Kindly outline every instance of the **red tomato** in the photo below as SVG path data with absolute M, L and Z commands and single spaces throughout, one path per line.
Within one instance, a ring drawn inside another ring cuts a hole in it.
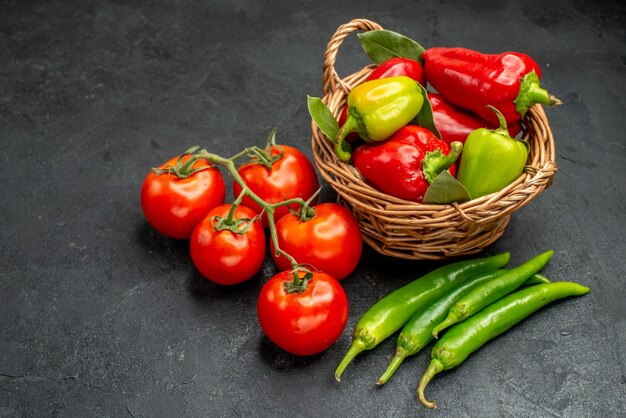
M 323 203 L 313 207 L 315 214 L 312 220 L 301 221 L 299 216 L 290 213 L 281 218 L 276 225 L 279 246 L 284 251 L 295 258 L 298 263 L 311 265 L 316 269 L 324 272 L 339 280 L 343 279 L 354 270 L 358 263 L 362 252 L 362 238 L 358 223 L 353 214 L 344 206 L 334 203 Z M 271 253 L 276 264 L 283 271 L 293 269 L 287 258 L 275 255 L 273 242 L 271 242 Z
M 348 303 L 346 295 L 342 287 L 337 280 L 325 273 L 314 272 L 304 292 L 287 294 L 284 283 L 293 280 L 293 272 L 281 272 L 271 278 L 263 287 L 259 296 L 257 311 L 260 325 L 267 337 L 274 343 L 286 351 L 296 355 L 303 356 L 312 355 L 323 351 L 331 345 L 338 339 L 345 327 L 348 317 Z M 300 272 L 300 277 L 304 276 L 305 272 Z
M 264 262 L 266 246 L 265 232 L 259 219 L 242 235 L 229 230 L 215 230 L 216 221 L 215 217 L 227 217 L 232 204 L 224 204 L 210 211 L 194 231 L 190 241 L 190 249 L 192 261 L 200 273 L 209 280 L 219 284 L 228 285 L 236 284 L 249 279 L 259 272 Z M 256 216 L 255 212 L 245 206 L 237 206 L 234 215 L 234 219 L 252 219 Z M 240 225 L 240 230 L 249 224 L 245 222 Z
M 265 201 L 271 204 L 298 197 L 307 200 L 318 190 L 319 184 L 315 170 L 304 154 L 295 148 L 285 145 L 271 146 L 271 156 L 276 155 L 280 153 L 279 147 L 285 151 L 283 157 L 274 163 L 271 170 L 259 163 L 253 162 L 241 166 L 238 171 L 247 186 L 256 194 Z M 243 199 L 242 204 L 253 209 L 257 213 L 261 213 L 261 208 L 247 196 Z M 286 206 L 276 208 L 274 216 L 276 221 L 289 212 Z M 234 182 L 233 188 L 235 196 L 238 196 L 242 189 L 238 183 Z M 265 228 L 269 226 L 266 215 L 263 215 L 263 224 Z M 298 205 L 291 205 L 294 210 L 299 209 Z
M 225 197 L 225 186 L 223 178 L 218 168 L 213 167 L 198 172 L 186 178 L 179 178 L 175 175 L 169 173 L 158 175 L 152 172 L 147 175 L 143 183 L 141 191 L 141 204 L 143 212 L 148 222 L 159 232 L 169 237 L 179 239 L 186 239 L 190 237 L 195 227 L 211 209 L 224 203 Z M 208 161 L 201 159 L 194 163 L 193 168 L 211 166 Z M 171 165 L 175 166 L 179 157 L 176 156 L 158 168 L 164 169 Z M 188 160 L 190 156 L 183 156 L 183 162 Z

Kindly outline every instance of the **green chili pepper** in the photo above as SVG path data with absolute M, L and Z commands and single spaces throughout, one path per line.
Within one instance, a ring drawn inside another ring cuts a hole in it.
M 376 382 L 379 385 L 385 384 L 392 375 L 402 363 L 406 357 L 412 356 L 416 354 L 431 341 L 433 340 L 432 331 L 435 326 L 444 320 L 451 306 L 462 297 L 478 286 L 506 272 L 508 270 L 496 270 L 474 276 L 448 294 L 416 313 L 403 327 L 397 340 L 397 346 L 395 355 L 386 370 Z M 530 277 L 524 284 L 531 285 L 550 282 L 543 276 L 537 274 Z
M 528 280 L 523 283 L 523 286 L 527 286 L 540 284 L 551 283 L 550 279 L 543 275 L 538 273 L 534 273 Z
M 446 328 L 465 319 L 520 287 L 529 277 L 541 270 L 554 254 L 554 251 L 550 250 L 531 259 L 525 263 L 489 281 L 474 289 L 455 303 L 451 308 L 445 320 L 435 327 L 432 332 L 433 337 L 437 338 L 439 333 Z
M 402 327 L 411 316 L 419 309 L 438 299 L 460 284 L 477 274 L 501 268 L 505 266 L 510 257 L 510 253 L 502 253 L 494 256 L 457 262 L 441 267 L 398 289 L 376 302 L 359 320 L 356 325 L 351 346 L 337 368 L 334 376 L 339 381 L 344 370 L 356 355 L 365 350 L 370 350 Z
M 589 288 L 573 282 L 555 282 L 528 287 L 511 294 L 487 307 L 480 312 L 449 330 L 435 345 L 431 353 L 431 361 L 419 384 L 418 391 L 418 397 L 425 406 L 432 409 L 436 407 L 436 402 L 425 400 L 424 391 L 425 387 L 434 376 L 442 371 L 453 368 L 461 364 L 468 356 L 490 340 L 504 332 L 540 308 L 556 300 L 572 296 L 580 296 L 589 292 Z
M 472 199 L 499 191 L 519 177 L 522 173 L 528 157 L 528 143 L 510 137 L 505 119 L 499 111 L 491 106 L 487 106 L 496 113 L 500 122 L 500 127 L 494 130 L 490 130 L 486 128 L 480 128 L 472 132 L 466 139 L 457 174 L 457 178 L 467 189 Z
M 334 139 L 335 153 L 341 161 L 349 161 L 351 154 L 351 147 L 343 140 L 350 132 L 358 132 L 359 136 L 368 142 L 385 140 L 398 130 L 407 124 L 418 115 L 422 108 L 424 100 L 421 88 L 417 82 L 406 76 L 398 76 L 368 81 L 355 87 L 350 93 L 347 100 L 348 108 L 348 117 Z

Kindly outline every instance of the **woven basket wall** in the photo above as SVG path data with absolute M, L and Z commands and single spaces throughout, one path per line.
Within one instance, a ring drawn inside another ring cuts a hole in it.
M 554 139 L 543 108 L 539 105 L 534 105 L 525 116 L 523 135 L 530 145 L 529 157 L 523 174 L 515 181 L 501 191 L 460 204 L 442 205 L 429 205 L 406 201 L 385 194 L 368 185 L 358 171 L 349 163 L 341 162 L 335 155 L 331 141 L 320 131 L 316 123 L 312 120 L 312 147 L 316 165 L 324 178 L 338 194 L 340 202 L 350 208 L 359 221 L 365 242 L 381 254 L 408 259 L 440 259 L 477 253 L 498 239 L 503 233 L 512 213 L 525 205 L 550 185 L 556 171 Z M 339 48 L 344 39 L 353 32 L 383 29 L 376 23 L 363 19 L 356 19 L 339 27 L 329 42 L 324 58 L 323 77 L 324 101 L 337 119 L 345 104 L 349 91 L 365 80 L 375 66 L 371 65 L 344 78 L 339 77 L 334 66 Z

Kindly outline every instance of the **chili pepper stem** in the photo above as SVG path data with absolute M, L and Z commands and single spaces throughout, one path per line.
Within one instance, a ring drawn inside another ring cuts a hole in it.
M 421 402 L 425 406 L 430 409 L 434 409 L 438 406 L 435 401 L 430 401 L 425 398 L 424 391 L 429 382 L 431 381 L 434 376 L 444 370 L 444 366 L 442 362 L 436 359 L 432 359 L 426 371 L 422 377 L 419 383 L 417 391 L 418 397 Z
M 437 339 L 438 337 L 439 339 L 439 333 L 450 326 L 458 322 L 458 318 L 451 312 L 446 318 L 446 319 L 435 327 L 432 332 L 432 336 Z
M 360 339 L 357 338 L 353 340 L 352 344 L 338 366 L 335 372 L 335 378 L 339 383 L 341 380 L 341 376 L 344 371 L 354 358 L 359 354 L 366 349 L 365 343 Z
M 385 384 L 406 358 L 408 356 L 408 352 L 402 347 L 397 347 L 396 352 L 394 356 L 386 369 L 382 375 L 377 379 L 376 384 L 380 386 L 381 385 Z

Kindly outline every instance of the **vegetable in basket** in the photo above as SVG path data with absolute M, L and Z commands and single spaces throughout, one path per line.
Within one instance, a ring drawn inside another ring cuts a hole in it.
M 456 172 L 454 164 L 460 153 L 463 146 L 459 141 L 449 145 L 436 137 L 428 129 L 414 125 L 407 125 L 401 128 L 386 141 L 375 143 L 365 144 L 356 148 L 352 155 L 352 162 L 357 169 L 369 183 L 382 192 L 403 199 L 422 203 L 425 194 L 430 185 L 440 172 L 449 169 L 453 176 Z
M 350 132 L 358 132 L 361 138 L 368 142 L 385 140 L 416 117 L 422 108 L 425 99 L 421 88 L 418 83 L 406 76 L 398 76 L 384 79 L 367 81 L 355 87 L 348 96 L 348 117 L 345 123 L 338 132 L 334 139 L 334 146 L 335 152 L 340 160 L 349 162 L 351 154 L 351 147 L 343 140 Z
M 399 76 L 406 76 L 420 83 L 420 85 L 425 86 L 426 82 L 422 65 L 417 61 L 407 58 L 397 57 L 385 61 L 373 70 L 367 78 L 368 81 Z M 348 106 L 344 106 L 338 121 L 340 127 L 344 125 L 348 116 Z M 346 141 L 351 144 L 357 141 L 359 137 L 357 132 L 350 132 L 345 138 Z
M 489 105 L 497 107 L 504 115 L 508 124 L 518 121 L 534 104 L 557 105 L 563 103 L 540 86 L 541 71 L 537 63 L 529 55 L 513 52 L 507 52 L 500 54 L 485 54 L 465 48 L 452 48 L 436 47 L 425 50 L 422 55 L 427 81 L 448 101 L 460 107 L 473 111 L 491 123 L 498 124 L 497 118 L 485 107 Z
M 395 76 L 406 76 L 418 82 L 423 86 L 427 85 L 422 65 L 418 61 L 411 59 L 401 57 L 397 57 L 385 61 L 373 70 L 368 77 L 367 80 L 371 80 L 394 77 Z
M 441 135 L 441 139 L 449 144 L 456 140 L 464 143 L 470 133 L 479 128 L 495 128 L 498 126 L 487 122 L 473 113 L 453 105 L 445 100 L 440 94 L 429 92 L 428 98 L 432 107 L 433 115 L 435 124 Z M 521 126 L 519 122 L 508 125 L 509 134 L 514 138 L 521 130 Z
M 471 133 L 465 142 L 457 176 L 458 181 L 466 188 L 472 199 L 499 191 L 521 175 L 527 160 L 529 151 L 527 143 L 509 136 L 505 119 L 498 109 L 489 106 L 500 121 L 500 127 L 494 130 L 483 128 L 478 129 Z

